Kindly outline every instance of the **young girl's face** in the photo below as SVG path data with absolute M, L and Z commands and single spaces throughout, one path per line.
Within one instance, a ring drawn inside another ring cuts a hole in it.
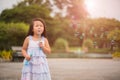
M 42 34 L 44 30 L 44 26 L 42 22 L 40 21 L 35 21 L 33 22 L 34 26 L 33 24 L 33 30 L 34 34 L 39 35 L 41 35 Z

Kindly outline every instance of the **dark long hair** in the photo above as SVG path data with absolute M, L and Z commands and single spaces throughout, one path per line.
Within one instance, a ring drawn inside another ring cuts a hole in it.
M 34 18 L 36 19 L 33 19 L 29 27 L 28 33 L 27 36 L 32 35 L 33 37 L 34 32 L 33 31 L 34 21 L 38 21 L 42 22 L 43 26 L 44 26 L 44 30 L 42 34 L 40 35 L 46 37 L 46 25 L 43 19 L 39 18 Z

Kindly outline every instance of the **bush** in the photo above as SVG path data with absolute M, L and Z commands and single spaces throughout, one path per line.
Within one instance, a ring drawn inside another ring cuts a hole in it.
M 120 52 L 116 52 L 112 54 L 112 57 L 116 58 L 114 57 L 119 58 L 120 58 Z
M 26 35 L 28 29 L 28 25 L 27 25 L 23 23 L 8 23 L 0 22 L 0 50 L 5 50 L 3 49 L 8 50 L 12 47 L 11 46 L 15 45 L 13 46 L 21 46 Z
M 83 47 L 87 47 L 89 49 L 93 48 L 93 41 L 90 39 L 86 39 L 83 43 Z
M 65 39 L 61 38 L 59 38 L 55 41 L 53 51 L 58 52 L 67 52 L 68 50 L 68 43 Z
M 12 58 L 12 53 L 13 52 L 4 50 L 0 52 L 0 57 L 6 60 L 11 60 Z

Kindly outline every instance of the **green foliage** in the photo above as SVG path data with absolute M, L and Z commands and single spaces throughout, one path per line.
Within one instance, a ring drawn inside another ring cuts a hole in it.
M 73 0 L 75 1 L 71 0 L 72 1 L 66 0 L 53 0 L 54 4 L 55 5 L 52 4 L 50 0 L 24 0 L 20 2 L 19 2 L 17 6 L 18 7 L 28 6 L 35 5 L 43 6 L 43 5 L 47 7 L 47 8 L 51 10 L 51 12 L 54 11 L 54 7 L 53 9 L 54 5 L 59 9 L 62 11 L 60 11 L 55 13 L 57 18 L 57 16 L 62 16 L 61 12 L 62 13 L 64 12 L 62 12 L 65 7 L 66 5 L 67 9 L 67 12 L 68 16 L 67 14 L 68 18 L 71 18 L 71 15 L 78 19 L 82 19 L 86 17 L 87 17 L 88 13 L 86 9 L 85 7 L 84 9 L 85 3 L 84 5 L 84 0 Z M 65 6 L 63 6 L 64 4 Z M 78 9 L 80 10 L 77 10 Z
M 108 36 L 110 33 L 112 31 L 118 29 L 116 30 L 120 30 L 120 21 L 118 21 L 114 19 L 100 18 L 96 19 L 87 19 L 83 21 L 80 21 L 80 26 L 78 28 L 78 32 L 82 35 L 84 33 L 86 38 L 89 38 L 93 41 L 97 43 L 98 48 L 105 48 L 105 47 L 109 48 L 110 46 L 110 38 L 109 40 Z
M 108 39 L 118 41 L 120 40 L 120 30 L 117 29 L 115 30 L 110 31 L 108 35 Z
M 23 0 L 20 2 L 15 6 L 20 7 L 31 5 L 36 5 L 34 4 L 39 5 L 44 5 L 43 2 L 43 0 Z
M 15 27 L 16 26 L 19 26 L 19 23 L 16 25 L 13 23 L 15 25 L 14 27 L 9 28 L 11 23 L 12 22 L 20 22 L 30 23 L 33 18 L 40 17 L 44 19 L 47 25 L 47 34 L 50 45 L 53 46 L 54 42 L 59 38 L 61 37 L 67 40 L 70 46 L 82 46 L 82 44 L 84 44 L 90 47 L 91 42 L 89 42 L 90 44 L 85 44 L 83 40 L 84 39 L 83 34 L 85 34 L 85 38 L 88 38 L 97 43 L 96 46 L 99 48 L 109 48 L 110 46 L 110 40 L 114 38 L 117 40 L 116 43 L 118 47 L 120 47 L 119 32 L 114 31 L 115 29 L 120 30 L 120 21 L 118 21 L 114 19 L 101 18 L 95 19 L 83 19 L 86 18 L 87 12 L 85 8 L 84 7 L 84 0 L 75 0 L 71 1 L 67 0 L 54 0 L 55 4 L 59 9 L 63 9 L 64 5 L 63 7 L 64 3 L 68 8 L 67 9 L 68 14 L 66 17 L 62 17 L 58 15 L 52 18 L 51 19 L 50 14 L 52 11 L 52 7 L 53 7 L 49 1 L 48 0 L 44 0 L 47 2 L 42 3 L 42 0 L 23 0 L 17 5 L 12 8 L 14 9 L 6 9 L 2 12 L 0 16 L 0 20 L 8 23 L 8 24 L 4 23 L 0 23 L 0 49 L 9 49 L 11 45 L 21 45 L 22 41 L 26 34 L 26 31 L 24 31 L 25 29 L 24 30 L 20 28 L 19 29 Z M 75 21 L 77 25 L 77 32 L 79 32 L 78 36 L 77 37 L 73 35 L 76 33 L 76 32 L 73 27 L 70 26 L 74 23 L 71 22 L 71 15 L 75 17 L 76 18 L 72 20 L 77 20 L 77 22 Z M 114 32 L 116 36 L 116 32 L 118 35 L 115 37 L 114 34 Z M 24 37 L 22 37 L 23 34 Z M 107 36 L 110 35 L 110 37 Z M 78 25 L 77 23 L 78 21 Z M 70 5 L 72 6 L 69 6 Z M 5 26 L 7 27 L 4 27 Z M 12 34 L 9 34 L 10 33 Z
M 0 18 L 1 21 L 10 22 L 21 22 L 30 23 L 33 18 L 39 17 L 45 19 L 45 20 L 50 18 L 49 14 L 50 14 L 49 8 L 48 10 L 45 6 L 32 5 L 30 6 L 16 7 L 12 9 L 7 9 L 2 12 Z
M 78 44 L 79 40 L 78 38 L 74 38 L 74 29 L 73 31 L 72 27 L 69 26 L 69 21 L 66 19 L 53 19 L 49 21 L 49 25 L 48 23 L 46 29 L 47 27 L 47 35 L 50 42 L 50 45 L 53 46 L 55 41 L 57 41 L 55 40 L 61 37 L 67 40 L 69 44 L 70 42 L 71 45 L 75 45 Z M 73 43 L 71 42 L 76 41 Z
M 107 36 L 109 40 L 114 40 L 115 41 L 114 44 L 115 42 L 114 46 L 116 46 L 117 50 L 115 51 L 120 51 L 120 30 L 118 29 L 110 31 L 108 35 Z
M 28 30 L 28 25 L 27 25 L 23 23 L 2 23 L 4 22 L 0 23 L 0 50 L 2 50 L 6 49 L 7 50 L 11 48 L 11 46 L 12 46 L 15 45 L 13 46 L 17 45 L 21 46 L 25 37 Z
M 0 52 L 0 57 L 6 60 L 11 60 L 12 58 L 12 53 L 13 52 L 4 50 Z
M 120 52 L 116 52 L 112 54 L 113 57 L 116 58 L 114 57 L 120 58 Z
M 60 52 L 66 52 L 68 49 L 68 43 L 65 39 L 61 38 L 59 38 L 55 41 L 54 46 L 54 50 Z
M 93 41 L 90 39 L 86 39 L 83 43 L 83 47 L 87 47 L 89 49 L 93 48 Z

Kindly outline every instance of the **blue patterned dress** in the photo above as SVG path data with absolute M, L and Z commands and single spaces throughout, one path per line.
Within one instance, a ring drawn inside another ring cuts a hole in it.
M 46 56 L 42 50 L 42 48 L 41 50 L 38 44 L 39 44 L 39 41 L 34 41 L 32 38 L 32 36 L 29 36 L 29 43 L 27 51 L 28 54 L 32 56 L 31 57 L 30 61 L 27 61 L 25 58 L 23 62 L 23 67 L 22 71 L 21 80 L 51 80 L 51 78 L 48 65 L 47 61 Z M 42 37 L 42 41 L 44 45 L 44 37 Z

